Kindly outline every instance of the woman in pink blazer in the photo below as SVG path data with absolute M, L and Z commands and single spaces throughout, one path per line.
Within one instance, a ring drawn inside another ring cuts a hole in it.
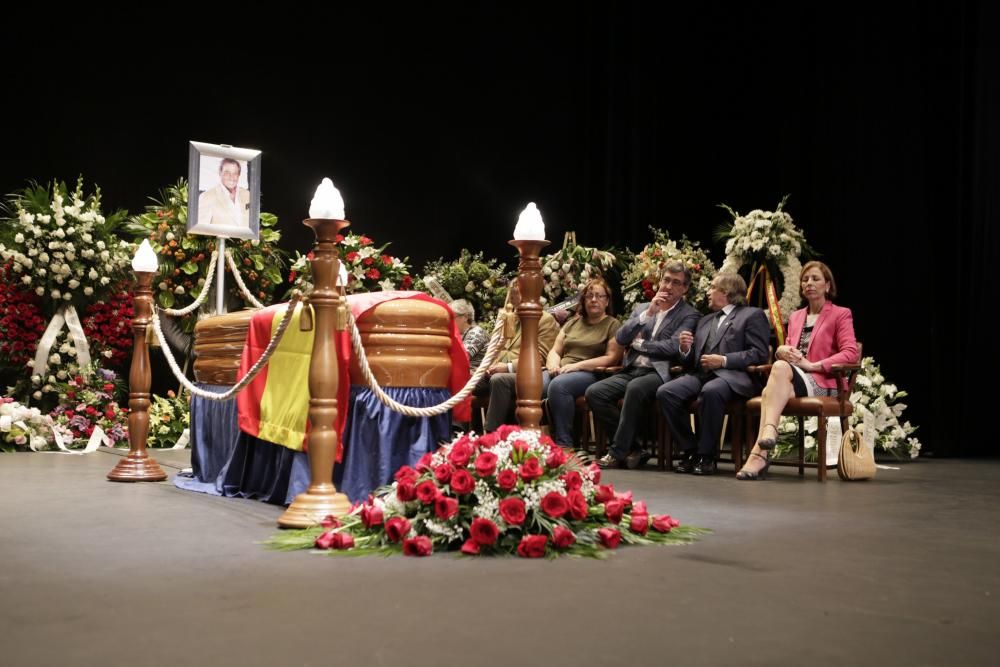
M 856 363 L 859 356 L 851 310 L 833 304 L 831 300 L 836 297 L 836 286 L 832 273 L 827 265 L 818 261 L 810 261 L 804 266 L 800 274 L 800 292 L 809 305 L 793 312 L 789 319 L 787 344 L 778 347 L 775 353 L 775 360 L 762 396 L 761 418 L 757 441 L 745 465 L 737 474 L 738 480 L 756 480 L 765 478 L 769 466 L 768 451 L 773 448 L 778 437 L 777 426 L 786 403 L 792 397 L 836 395 L 839 389 L 837 377 L 831 375 L 831 366 L 840 363 Z

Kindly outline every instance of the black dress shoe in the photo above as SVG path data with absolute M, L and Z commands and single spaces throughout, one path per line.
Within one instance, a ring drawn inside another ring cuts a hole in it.
M 695 453 L 694 449 L 682 452 L 680 461 L 674 466 L 673 471 L 676 473 L 689 474 L 694 472 L 696 463 L 698 458 Z
M 713 455 L 700 455 L 697 459 L 692 471 L 696 475 L 714 475 L 717 471 L 717 465 Z

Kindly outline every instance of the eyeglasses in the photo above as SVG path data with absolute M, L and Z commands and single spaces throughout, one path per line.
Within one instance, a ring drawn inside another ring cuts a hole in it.
M 586 300 L 596 300 L 605 301 L 609 298 L 607 294 L 588 293 L 584 296 Z

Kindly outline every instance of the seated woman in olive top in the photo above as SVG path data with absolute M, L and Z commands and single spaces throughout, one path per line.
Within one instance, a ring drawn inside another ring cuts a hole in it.
M 569 447 L 573 445 L 572 429 L 576 398 L 584 394 L 587 388 L 598 379 L 593 370 L 599 367 L 616 365 L 621 362 L 623 350 L 614 339 L 621 322 L 612 316 L 611 289 L 603 278 L 592 278 L 585 286 L 581 294 L 576 315 L 569 319 L 561 329 L 547 358 L 546 368 L 551 379 L 546 389 L 551 437 L 560 446 Z

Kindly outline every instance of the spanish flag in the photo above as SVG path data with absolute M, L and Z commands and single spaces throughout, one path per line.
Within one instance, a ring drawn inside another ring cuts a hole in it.
M 246 388 L 238 394 L 239 427 L 245 432 L 258 438 L 296 450 L 304 450 L 309 426 L 308 413 L 309 398 L 308 375 L 315 330 L 300 331 L 299 323 L 302 307 L 299 303 L 291 321 L 269 362 Z M 259 311 L 251 319 L 238 376 L 243 377 L 261 356 L 272 338 L 290 304 L 276 304 Z M 338 438 L 337 462 L 342 458 L 341 443 L 347 416 L 350 391 L 349 365 L 352 352 L 351 341 L 347 331 L 335 332 L 334 339 L 339 372 L 337 397 L 338 407 L 336 427 Z M 387 291 L 347 296 L 347 302 L 355 320 L 380 303 L 396 299 L 411 298 L 447 305 L 421 292 L 407 291 Z M 449 388 L 453 394 L 461 390 L 469 379 L 469 361 L 449 307 L 451 336 L 450 354 L 452 361 Z M 470 402 L 466 400 L 453 409 L 456 421 L 468 421 L 470 417 Z

